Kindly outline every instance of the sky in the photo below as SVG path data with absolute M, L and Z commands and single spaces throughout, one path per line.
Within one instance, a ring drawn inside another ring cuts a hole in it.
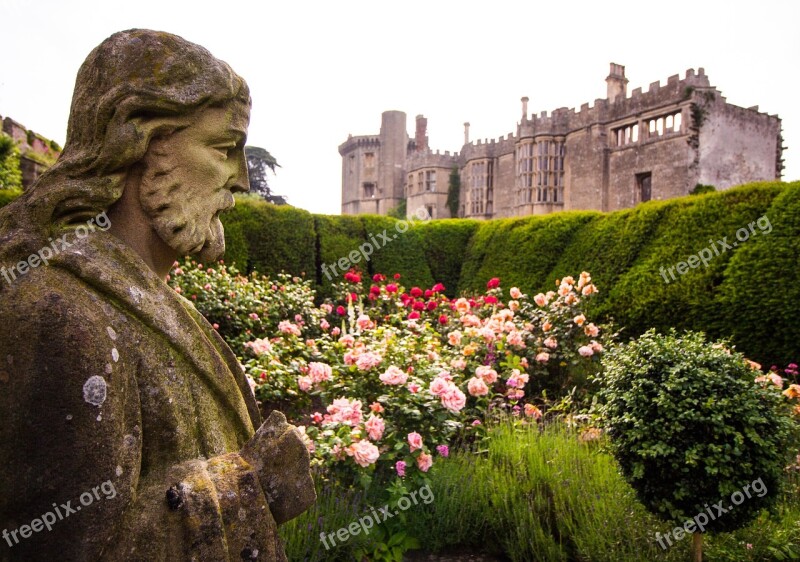
M 470 139 L 497 138 L 515 131 L 521 114 L 520 96 L 529 96 L 529 114 L 575 106 L 605 97 L 610 61 L 625 65 L 629 92 L 694 68 L 701 67 L 730 103 L 779 115 L 783 121 L 785 180 L 800 180 L 800 32 L 800 3 L 795 0 L 728 1 L 698 0 L 654 3 L 615 0 L 544 2 L 540 0 L 479 2 L 439 0 L 391 2 L 374 0 L 219 2 L 194 1 L 0 0 L 0 116 L 9 116 L 42 135 L 63 144 L 76 72 L 90 50 L 113 32 L 135 27 L 169 31 L 206 47 L 248 81 L 253 101 L 248 144 L 267 148 L 282 166 L 269 181 L 275 192 L 287 196 L 290 204 L 318 213 L 339 214 L 341 202 L 341 158 L 336 149 L 349 135 L 378 134 L 383 110 L 402 110 L 408 115 L 408 131 L 413 137 L 415 115 L 426 115 L 431 148 L 458 152 L 463 142 L 463 122 L 471 122 Z

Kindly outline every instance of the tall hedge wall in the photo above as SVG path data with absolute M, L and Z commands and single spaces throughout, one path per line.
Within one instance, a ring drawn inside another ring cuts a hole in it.
M 731 336 L 737 347 L 759 362 L 784 363 L 800 360 L 800 324 L 794 316 L 800 308 L 800 285 L 795 280 L 800 258 L 800 182 L 752 184 L 720 192 L 649 203 L 616 213 L 566 212 L 551 215 L 487 221 L 445 220 L 408 222 L 380 216 L 317 216 L 292 207 L 279 207 L 248 197 L 240 198 L 235 209 L 223 216 L 228 244 L 227 261 L 236 263 L 242 269 L 273 273 L 283 270 L 313 278 L 322 296 L 329 295 L 331 282 L 341 280 L 341 266 L 355 265 L 367 274 L 401 272 L 406 285 L 429 286 L 436 281 L 444 283 L 450 296 L 483 289 L 488 278 L 501 277 L 504 287 L 517 286 L 528 294 L 551 289 L 559 278 L 589 270 L 601 291 L 593 304 L 593 313 L 604 319 L 613 319 L 624 335 L 635 336 L 653 326 L 662 330 L 672 326 L 706 331 L 715 336 Z M 713 253 L 706 263 L 671 278 L 668 270 L 702 252 Z M 753 225 L 746 240 L 737 240 L 737 230 Z M 769 233 L 754 221 L 766 216 L 772 229 Z M 0 196 L 0 206 L 10 198 Z

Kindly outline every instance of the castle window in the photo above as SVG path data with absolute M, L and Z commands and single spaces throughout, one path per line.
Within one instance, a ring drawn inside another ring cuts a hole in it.
M 375 164 L 375 156 L 373 152 L 366 152 L 368 153 L 364 153 L 364 167 L 367 168 L 374 168 Z
M 413 192 L 414 182 L 414 178 L 413 174 L 409 174 L 408 176 L 407 187 L 407 192 L 409 195 L 414 193 Z
M 349 173 L 352 174 L 354 173 L 355 165 L 355 155 L 350 155 L 349 160 Z
M 436 191 L 436 170 L 430 170 L 426 172 L 426 179 L 425 183 L 427 191 L 432 192 Z
M 655 137 L 674 132 L 680 132 L 682 120 L 681 112 L 679 111 L 666 115 L 657 117 L 647 120 L 647 129 L 649 137 Z
M 422 192 L 423 190 L 423 186 L 424 174 L 421 170 L 417 175 L 417 192 Z
M 651 200 L 652 193 L 651 190 L 651 172 L 636 174 L 636 180 L 639 202 L 645 202 Z
M 638 122 L 637 124 L 628 125 L 614 129 L 612 133 L 616 140 L 616 146 L 623 146 L 638 142 L 639 130 Z
M 430 218 L 434 218 L 434 210 L 433 206 L 428 205 L 426 208 L 427 216 Z
M 373 183 L 367 182 L 363 184 L 363 194 L 364 198 L 375 198 L 375 184 Z

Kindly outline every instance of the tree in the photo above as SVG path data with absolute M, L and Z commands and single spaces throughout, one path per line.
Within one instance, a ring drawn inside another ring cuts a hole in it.
M 0 189 L 21 189 L 22 185 L 22 176 L 20 168 L 20 151 L 13 139 L 7 134 L 0 132 Z
M 286 204 L 285 197 L 273 194 L 268 182 L 267 170 L 276 173 L 276 167 L 280 167 L 275 158 L 266 150 L 262 148 L 253 146 L 245 146 L 245 154 L 247 159 L 248 173 L 251 192 L 260 195 L 266 200 L 276 204 Z
M 446 204 L 450 212 L 451 219 L 458 217 L 460 198 L 460 176 L 458 167 L 454 165 L 449 176 L 449 180 L 447 200 Z
M 672 543 L 670 537 L 680 541 L 683 534 L 693 534 L 694 560 L 702 560 L 702 533 L 728 532 L 742 527 L 754 519 L 762 509 L 772 506 L 780 494 L 791 452 L 790 442 L 797 430 L 786 399 L 773 382 L 755 382 L 761 373 L 739 353 L 729 351 L 722 342 L 711 345 L 701 333 L 659 335 L 652 329 L 638 339 L 610 350 L 603 358 L 599 412 L 611 441 L 611 451 L 619 463 L 623 474 L 644 506 L 655 515 L 678 526 L 672 531 L 656 539 L 663 548 Z

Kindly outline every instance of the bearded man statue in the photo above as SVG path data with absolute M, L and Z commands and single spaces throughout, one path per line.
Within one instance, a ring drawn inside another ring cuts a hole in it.
M 111 36 L 92 51 L 78 73 L 64 150 L 59 160 L 27 192 L 0 212 L 0 343 L 0 530 L 0 560 L 134 560 L 149 561 L 286 560 L 276 526 L 302 513 L 316 500 L 307 451 L 299 434 L 277 411 L 262 425 L 257 403 L 235 356 L 207 320 L 164 282 L 176 257 L 194 255 L 206 263 L 221 258 L 225 245 L 219 213 L 234 205 L 234 193 L 249 189 L 244 151 L 250 105 L 249 89 L 242 79 L 203 48 L 171 34 L 132 29 Z

